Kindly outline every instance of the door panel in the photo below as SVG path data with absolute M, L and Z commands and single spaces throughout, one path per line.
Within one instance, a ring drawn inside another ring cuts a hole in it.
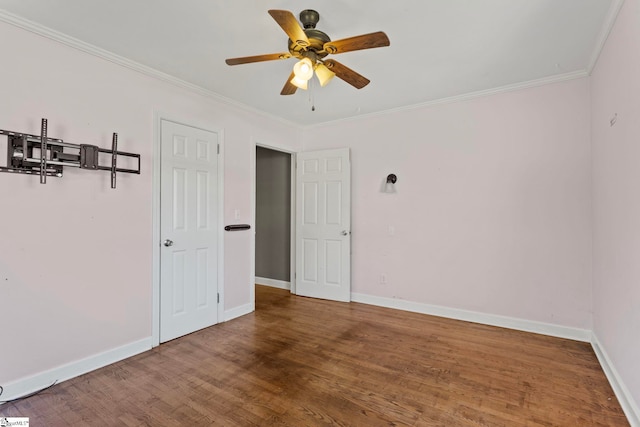
M 218 257 L 217 202 L 217 160 L 218 134 L 162 120 L 161 128 L 161 240 L 168 243 L 161 246 L 160 306 L 160 341 L 164 342 L 214 324 L 218 319 L 217 282 Z
M 350 161 L 348 148 L 310 152 L 297 153 L 297 200 L 296 231 L 297 247 L 296 262 L 296 293 L 300 295 L 340 301 L 349 301 L 351 289 L 350 276 L 350 245 L 351 241 L 350 206 Z

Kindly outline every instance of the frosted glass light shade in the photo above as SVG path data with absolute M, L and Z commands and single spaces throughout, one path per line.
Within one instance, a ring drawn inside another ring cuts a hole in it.
M 309 58 L 304 58 L 298 62 L 294 66 L 293 71 L 296 77 L 303 80 L 307 81 L 312 78 L 313 74 L 313 64 Z
M 327 67 L 323 64 L 318 64 L 316 67 L 315 72 L 321 86 L 324 87 L 334 76 L 335 78 L 335 73 L 333 72 Z
M 301 89 L 307 90 L 308 86 L 308 80 L 303 79 L 296 77 L 298 76 L 293 76 L 295 77 L 289 82 L 291 83 L 295 86 Z

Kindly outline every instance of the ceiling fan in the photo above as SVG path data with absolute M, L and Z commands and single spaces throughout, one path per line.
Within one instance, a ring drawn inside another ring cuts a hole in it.
M 226 59 L 227 65 L 236 65 L 257 62 L 287 59 L 293 57 L 300 59 L 295 65 L 282 90 L 280 95 L 290 95 L 295 93 L 298 88 L 307 89 L 309 81 L 315 74 L 323 87 L 335 76 L 343 80 L 358 89 L 365 87 L 371 81 L 360 74 L 332 59 L 324 59 L 328 54 L 336 54 L 365 49 L 389 46 L 390 42 L 386 34 L 381 31 L 334 41 L 325 33 L 315 28 L 320 18 L 318 11 L 308 9 L 301 12 L 300 17 L 301 26 L 291 12 L 284 10 L 269 10 L 268 12 L 289 37 L 288 46 L 289 52 Z

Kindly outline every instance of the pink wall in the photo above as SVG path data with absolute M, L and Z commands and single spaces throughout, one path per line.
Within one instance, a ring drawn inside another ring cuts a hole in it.
M 356 120 L 328 124 L 305 134 L 304 149 L 309 150 L 346 146 L 352 149 L 352 292 L 586 329 L 591 328 L 591 208 L 590 185 L 589 102 L 587 78 L 552 85 Z M 388 173 L 398 174 L 397 194 L 387 194 L 379 191 Z M 380 284 L 380 275 L 386 275 L 386 284 Z
M 38 134 L 41 116 L 49 118 L 49 135 L 71 142 L 109 146 L 112 131 L 119 132 L 121 150 L 142 153 L 142 175 L 120 176 L 117 190 L 110 190 L 108 173 L 66 169 L 62 179 L 49 179 L 47 185 L 39 185 L 37 177 L 0 173 L 0 313 L 2 325 L 1 341 L 6 348 L 0 352 L 0 385 L 152 336 L 152 159 L 154 135 L 154 110 L 224 131 L 225 152 L 225 222 L 251 222 L 251 171 L 255 139 L 275 141 L 294 150 L 298 148 L 299 131 L 276 121 L 237 109 L 138 73 L 0 22 L 0 51 L 7 60 L 0 69 L 0 128 Z M 250 267 L 251 233 L 227 233 L 225 237 L 225 311 L 250 303 L 252 282 Z M 241 218 L 233 219 L 236 208 Z
M 640 344 L 636 333 L 640 326 L 640 269 L 636 254 L 640 252 L 640 179 L 637 171 L 640 100 L 640 0 L 627 0 L 592 77 L 460 102 L 323 125 L 305 133 L 273 120 L 231 107 L 75 50 L 0 22 L 0 51 L 13 62 L 0 68 L 0 128 L 38 133 L 40 117 L 49 117 L 50 135 L 73 142 L 109 145 L 111 131 L 120 132 L 120 149 L 142 153 L 142 176 L 120 176 L 118 190 L 111 191 L 107 174 L 73 170 L 41 187 L 36 177 L 0 174 L 0 308 L 3 330 L 1 338 L 13 351 L 0 351 L 0 383 L 10 382 L 151 336 L 151 276 L 153 112 L 158 111 L 223 130 L 225 149 L 225 222 L 251 222 L 254 141 L 271 142 L 296 152 L 303 137 L 305 150 L 347 146 L 352 150 L 353 292 L 586 329 L 593 329 L 637 403 L 640 399 Z M 225 311 L 251 303 L 251 234 L 225 234 Z M 398 174 L 397 194 L 380 192 L 387 173 Z M 617 112 L 618 123 L 610 128 L 609 119 Z
M 638 406 L 640 399 L 640 196 L 640 0 L 627 0 L 621 10 L 591 78 L 593 159 L 594 215 L 594 331 Z M 610 120 L 617 114 L 616 125 L 610 126 Z

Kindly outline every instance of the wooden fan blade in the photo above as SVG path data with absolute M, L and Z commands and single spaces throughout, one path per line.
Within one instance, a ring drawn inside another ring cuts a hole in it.
M 323 50 L 331 54 L 338 54 L 358 50 L 389 46 L 390 42 L 387 36 L 383 31 L 353 37 L 334 41 L 330 41 L 324 44 Z
M 279 53 L 275 54 L 269 54 L 253 56 L 226 59 L 225 62 L 229 65 L 237 65 L 241 64 L 258 62 L 274 60 L 286 59 L 291 57 L 291 54 L 287 53 Z
M 364 87 L 371 81 L 349 68 L 334 60 L 330 59 L 325 61 L 324 60 L 324 64 L 341 79 L 355 87 L 356 89 L 360 89 Z
M 284 10 L 269 10 L 268 12 L 280 26 L 294 43 L 296 46 L 305 48 L 309 46 L 310 44 L 309 40 L 303 29 L 295 17 L 291 12 Z
M 297 89 L 297 87 L 291 83 L 291 81 L 294 77 L 296 75 L 292 72 L 290 76 L 288 78 L 280 94 L 283 95 L 291 95 L 295 93 Z

